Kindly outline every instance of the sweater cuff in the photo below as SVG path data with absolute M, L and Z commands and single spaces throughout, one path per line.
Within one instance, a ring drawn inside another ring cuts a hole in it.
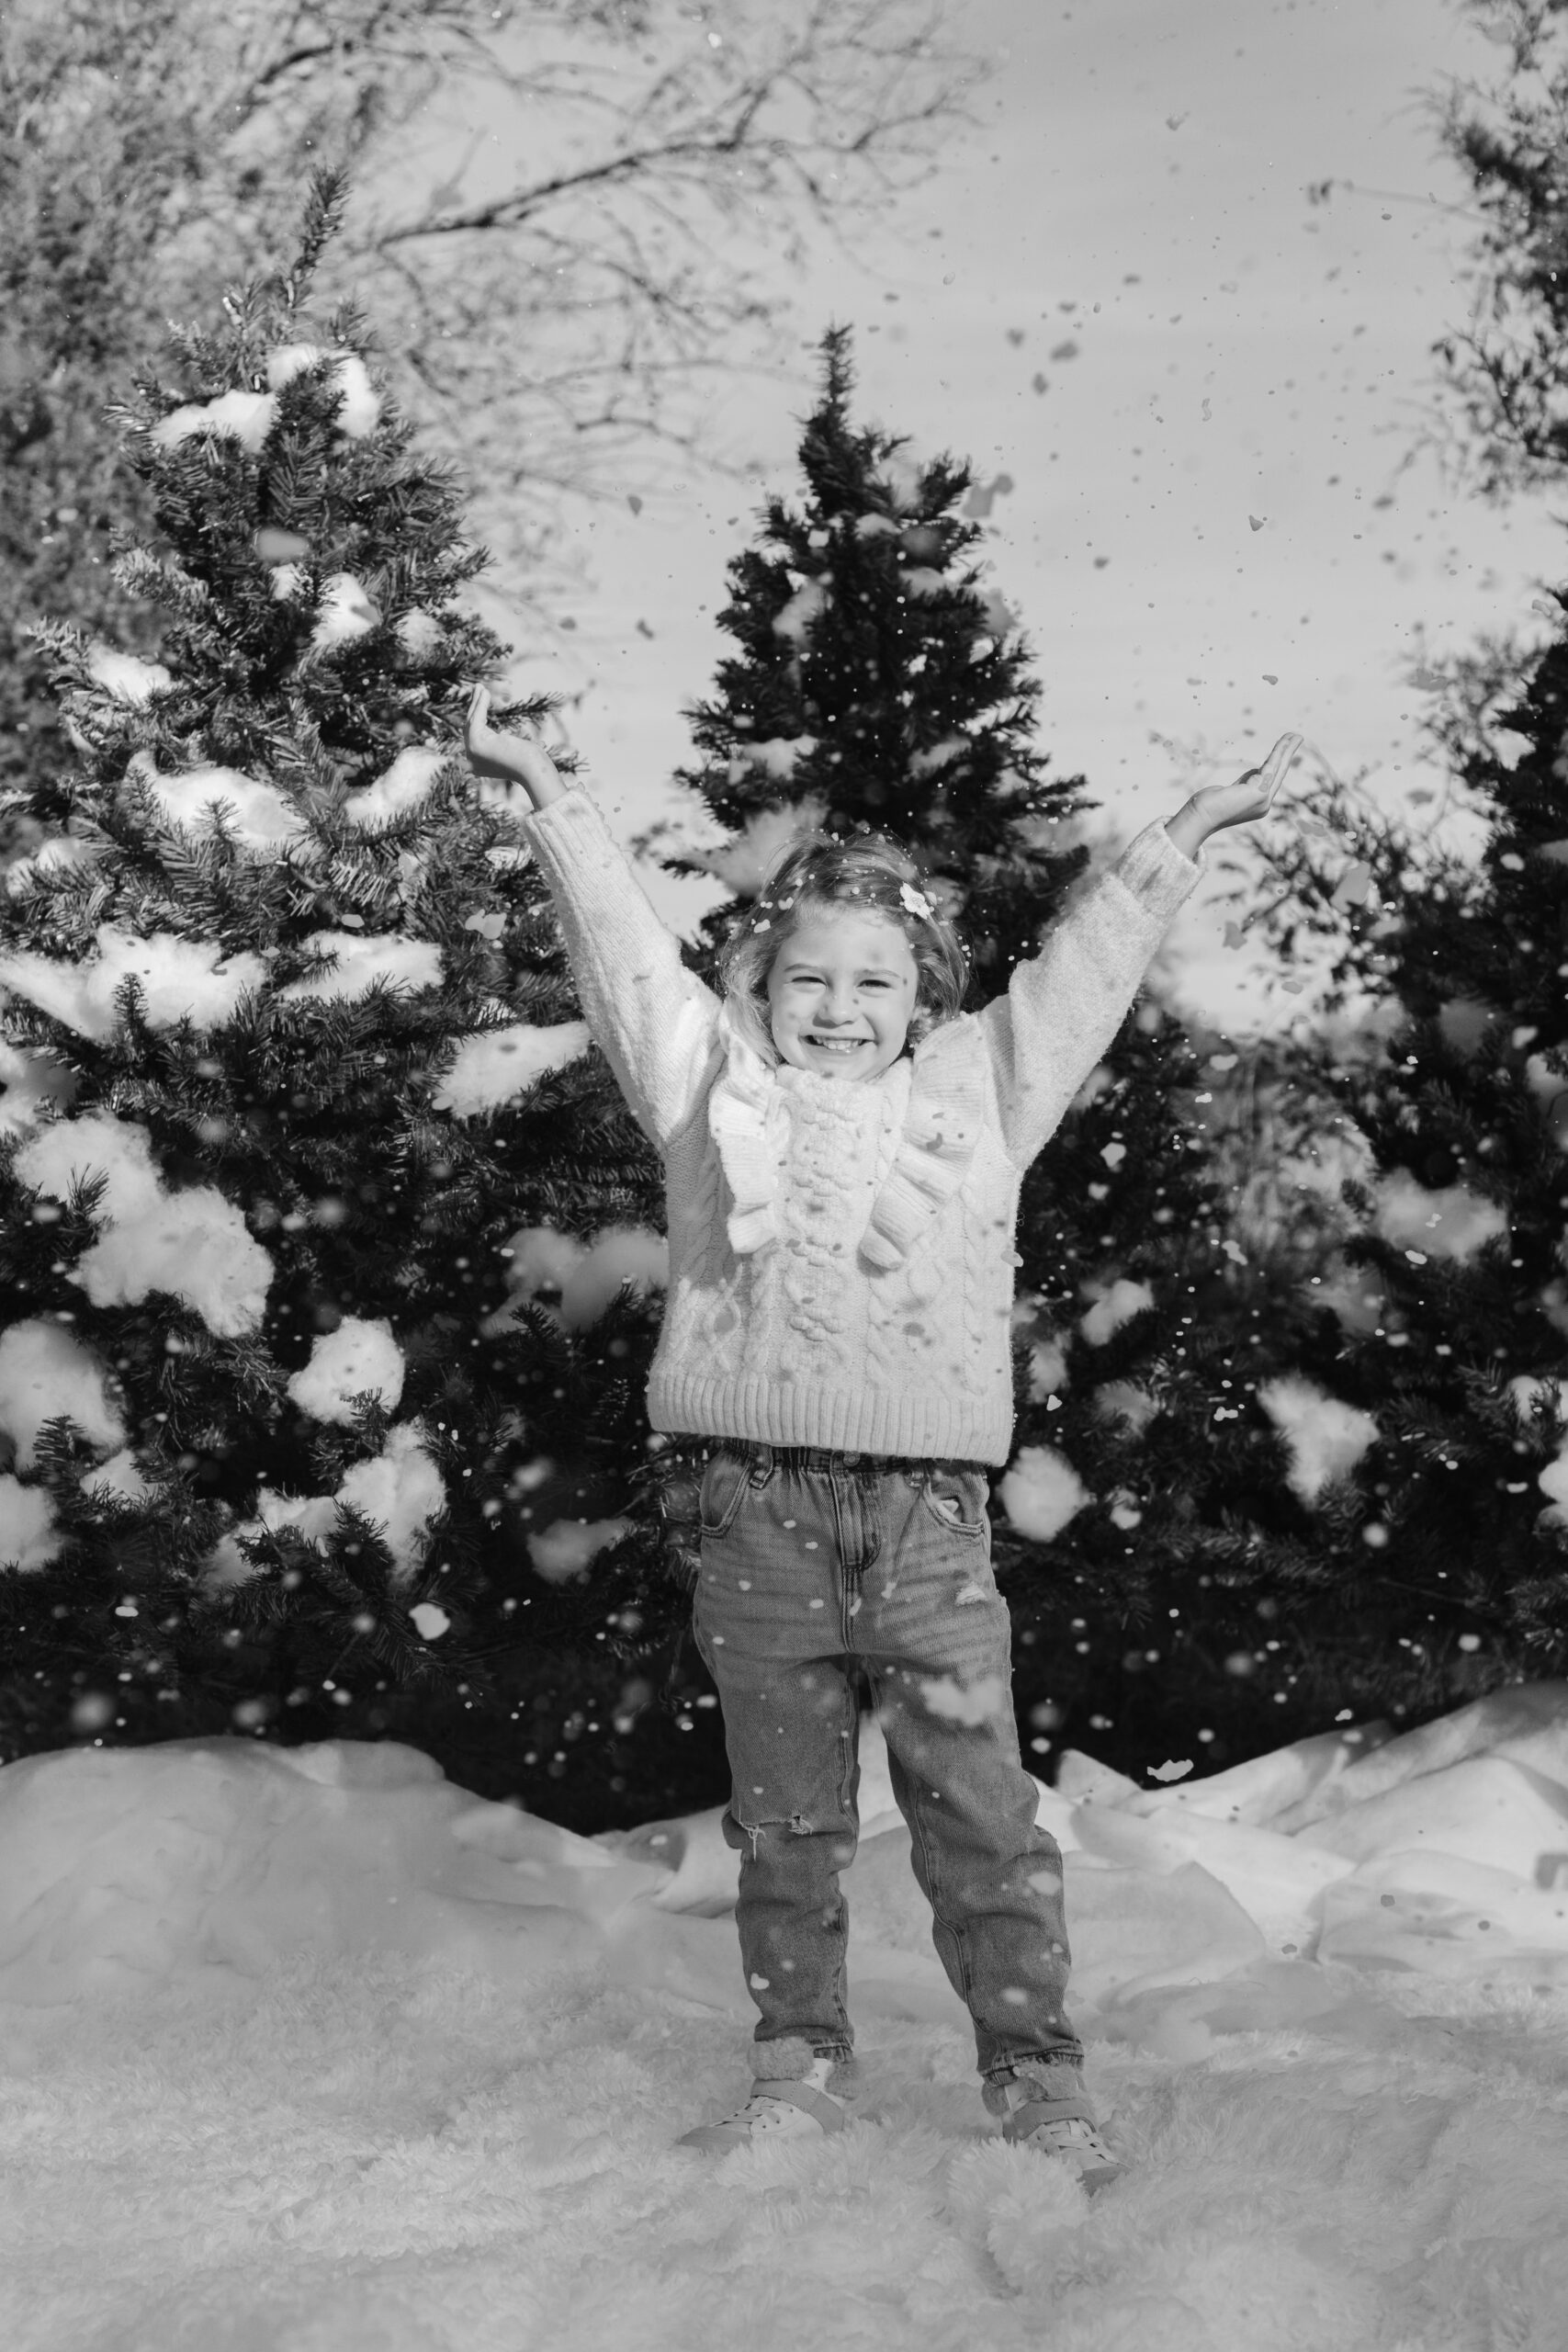
M 557 798 L 541 807 L 533 808 L 515 820 L 527 833 L 541 829 L 547 839 L 558 834 L 563 839 L 571 839 L 574 829 L 586 823 L 596 829 L 604 825 L 604 812 L 580 779 L 569 776 L 561 778 L 563 789 Z
M 1201 850 L 1196 858 L 1190 858 L 1170 837 L 1163 819 L 1148 826 L 1131 842 L 1111 871 L 1148 912 L 1168 922 L 1188 899 L 1209 866 Z

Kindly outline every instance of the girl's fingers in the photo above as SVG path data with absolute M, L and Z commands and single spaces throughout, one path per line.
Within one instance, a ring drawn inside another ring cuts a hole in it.
M 1245 771 L 1237 785 L 1252 785 L 1263 793 L 1267 804 L 1273 797 L 1301 746 L 1303 739 L 1298 733 L 1280 736 L 1261 766 Z
M 1292 733 L 1279 739 L 1265 766 L 1264 776 L 1271 793 L 1281 780 L 1300 748 L 1303 740 L 1300 735 Z

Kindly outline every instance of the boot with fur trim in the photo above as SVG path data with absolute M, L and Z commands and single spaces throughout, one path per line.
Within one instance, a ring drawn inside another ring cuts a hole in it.
M 982 2097 L 987 2111 L 1002 2120 L 1003 2137 L 1011 2143 L 1027 2145 L 1066 2164 L 1090 2194 L 1121 2177 L 1122 2168 L 1102 2137 L 1077 2067 L 1043 2062 L 1028 2063 L 984 2084 Z
M 752 2092 L 741 2109 L 728 2118 L 689 2132 L 675 2144 L 716 2154 L 762 2140 L 810 2139 L 844 2129 L 855 2118 L 845 2101 L 853 2086 L 853 2065 L 841 2064 L 829 2053 L 818 2056 L 807 2041 L 790 2038 L 756 2045 Z

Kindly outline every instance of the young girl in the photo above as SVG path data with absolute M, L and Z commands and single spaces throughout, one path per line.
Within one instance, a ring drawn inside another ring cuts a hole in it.
M 888 839 L 807 833 L 785 846 L 724 953 L 722 1001 L 686 970 L 589 793 L 561 777 L 539 744 L 492 729 L 482 688 L 468 711 L 468 752 L 479 774 L 525 786 L 536 807 L 523 828 L 555 901 L 585 1019 L 666 1170 L 670 1287 L 647 1397 L 653 1430 L 707 1440 L 693 1630 L 721 1700 L 733 1786 L 723 1831 L 739 1858 L 737 1917 L 745 1979 L 757 2007 L 752 2093 L 734 2115 L 687 2133 L 681 2145 L 709 2149 L 840 2130 L 852 2119 L 855 2075 L 845 1973 L 848 1914 L 839 1878 L 857 1849 L 859 1681 L 870 1682 L 939 1955 L 973 2018 L 985 2104 L 1009 2138 L 1066 2164 L 1091 2190 L 1118 2173 L 1084 2091 L 1082 2049 L 1064 2008 L 1069 1963 L 1059 1847 L 1035 1825 L 1037 1788 L 1022 1766 L 1010 1700 L 1010 1619 L 992 1576 L 987 1474 L 1010 1455 L 1013 1228 L 1022 1176 L 1115 1036 L 1168 923 L 1197 884 L 1209 833 L 1263 816 L 1301 740 L 1283 736 L 1261 769 L 1198 793 L 1168 821 L 1144 830 L 978 1015 L 961 1015 L 964 951 L 918 886 L 914 861 Z

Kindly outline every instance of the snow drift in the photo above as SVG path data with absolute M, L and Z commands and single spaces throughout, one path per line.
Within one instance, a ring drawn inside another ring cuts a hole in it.
M 457 1789 L 414 1749 L 340 1742 L 287 1751 L 238 1738 L 41 1755 L 0 1770 L 0 2336 L 10 2352 L 547 2352 L 865 2345 L 892 2352 L 1489 2352 L 1505 2345 L 1558 2352 L 1568 2289 L 1560 2207 L 1568 2148 L 1568 1688 L 1507 1690 L 1400 1738 L 1377 1726 L 1305 1742 L 1203 1781 L 1145 1790 L 1072 1754 L 1039 1813 L 1063 1847 L 1075 1964 L 1070 2003 L 1127 2177 L 1094 2201 L 1036 2154 L 1006 2147 L 978 2102 L 968 2020 L 938 1967 L 874 1723 L 863 1730 L 862 1847 L 847 1878 L 863 2121 L 830 2142 L 739 2152 L 716 2165 L 673 2146 L 678 2132 L 740 2095 L 752 2022 L 729 1918 L 737 1866 L 712 1813 L 589 1840 Z

